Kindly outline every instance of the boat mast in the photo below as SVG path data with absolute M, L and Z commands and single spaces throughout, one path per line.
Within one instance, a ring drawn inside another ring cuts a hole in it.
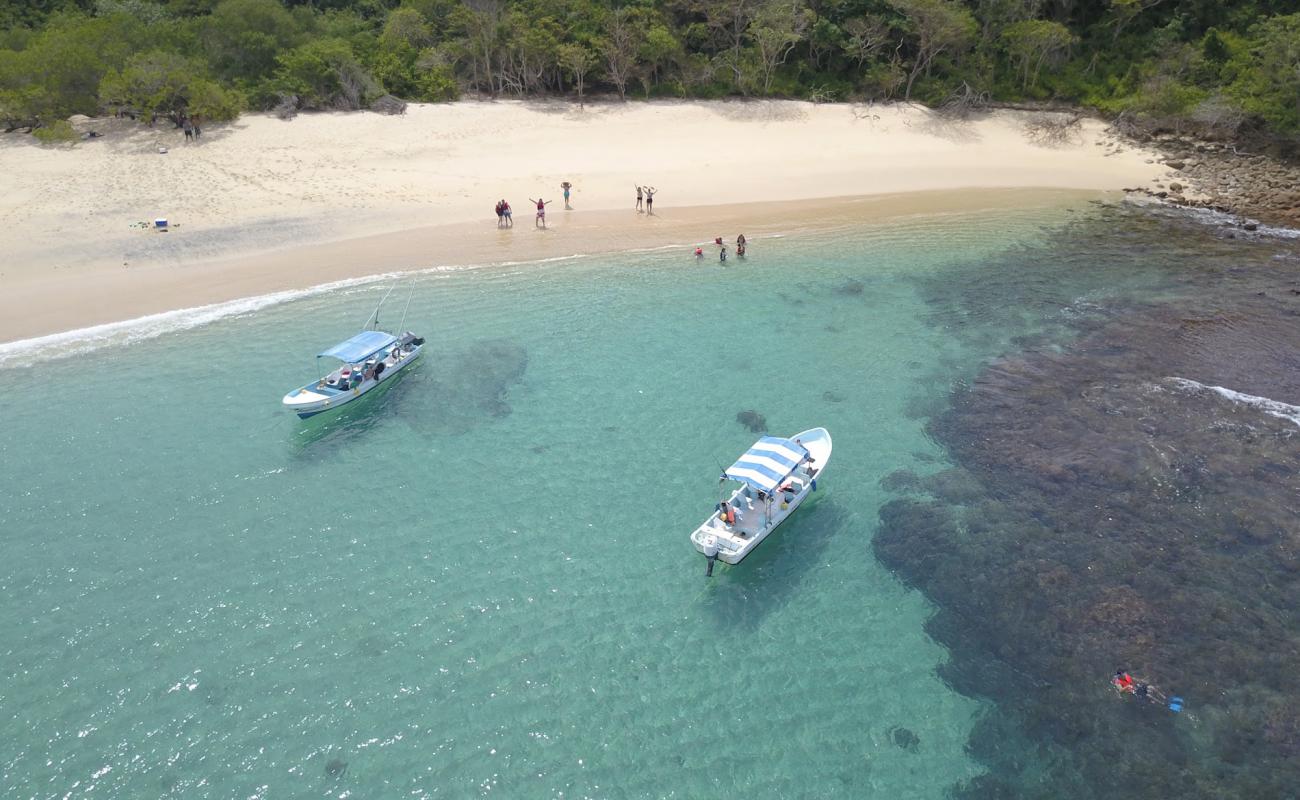
M 391 287 L 377 306 L 374 312 L 368 318 L 362 330 L 369 329 L 373 320 L 376 330 L 378 326 L 378 316 L 380 309 L 396 287 L 396 285 Z
M 400 322 L 397 330 L 397 334 L 399 337 L 403 335 L 405 320 L 409 311 L 409 307 L 413 298 L 414 286 L 412 279 L 411 286 L 411 291 Z

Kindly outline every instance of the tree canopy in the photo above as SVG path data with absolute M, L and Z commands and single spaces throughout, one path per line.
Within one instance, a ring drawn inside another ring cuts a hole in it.
M 1252 130 L 1276 136 L 1300 136 L 1300 15 L 1290 0 L 772 0 L 29 0 L 0 7 L 0 121 L 6 127 L 50 125 L 75 113 L 122 112 L 151 117 L 199 114 L 212 120 L 289 103 L 305 109 L 361 108 L 385 93 L 414 101 L 441 101 L 467 94 L 523 96 L 544 94 L 697 97 L 739 95 L 829 99 L 911 99 L 936 105 L 960 90 L 1002 101 L 1042 100 L 1084 104 L 1160 126 L 1188 126 L 1230 133 Z

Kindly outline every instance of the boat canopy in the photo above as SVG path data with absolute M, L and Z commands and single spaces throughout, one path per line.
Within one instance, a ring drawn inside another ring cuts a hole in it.
M 369 330 L 361 333 L 319 354 L 318 357 L 331 357 L 346 362 L 358 362 L 364 360 L 371 355 L 392 345 L 398 341 L 396 337 L 389 333 L 381 331 Z
M 724 473 L 725 478 L 746 483 L 756 488 L 772 492 L 809 457 L 809 452 L 800 444 L 792 440 L 775 437 L 763 437 L 757 442 L 729 468 Z

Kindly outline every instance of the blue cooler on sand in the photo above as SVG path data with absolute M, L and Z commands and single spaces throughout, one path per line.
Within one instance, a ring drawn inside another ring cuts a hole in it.
M 156 230 L 165 232 L 168 228 L 168 220 L 165 218 L 156 218 L 154 221 L 154 225 Z

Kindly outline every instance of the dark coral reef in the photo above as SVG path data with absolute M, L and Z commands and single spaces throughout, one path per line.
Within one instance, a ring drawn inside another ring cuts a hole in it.
M 959 691 L 995 701 L 971 737 L 970 751 L 989 766 L 988 774 L 960 788 L 960 796 L 1034 798 L 1191 797 L 1236 798 L 1296 797 L 1300 778 L 1300 419 L 1300 270 L 1284 257 L 1270 271 L 1206 270 L 1190 278 L 1194 291 L 1164 302 L 1115 304 L 1083 325 L 1073 343 L 1030 347 L 990 363 L 928 422 L 929 433 L 948 450 L 953 466 L 928 476 L 900 470 L 883 482 L 897 496 L 883 507 L 874 547 L 880 559 L 939 606 L 928 631 L 952 651 L 942 675 Z M 1112 690 L 1107 679 L 1119 667 L 1186 701 L 1183 714 Z

